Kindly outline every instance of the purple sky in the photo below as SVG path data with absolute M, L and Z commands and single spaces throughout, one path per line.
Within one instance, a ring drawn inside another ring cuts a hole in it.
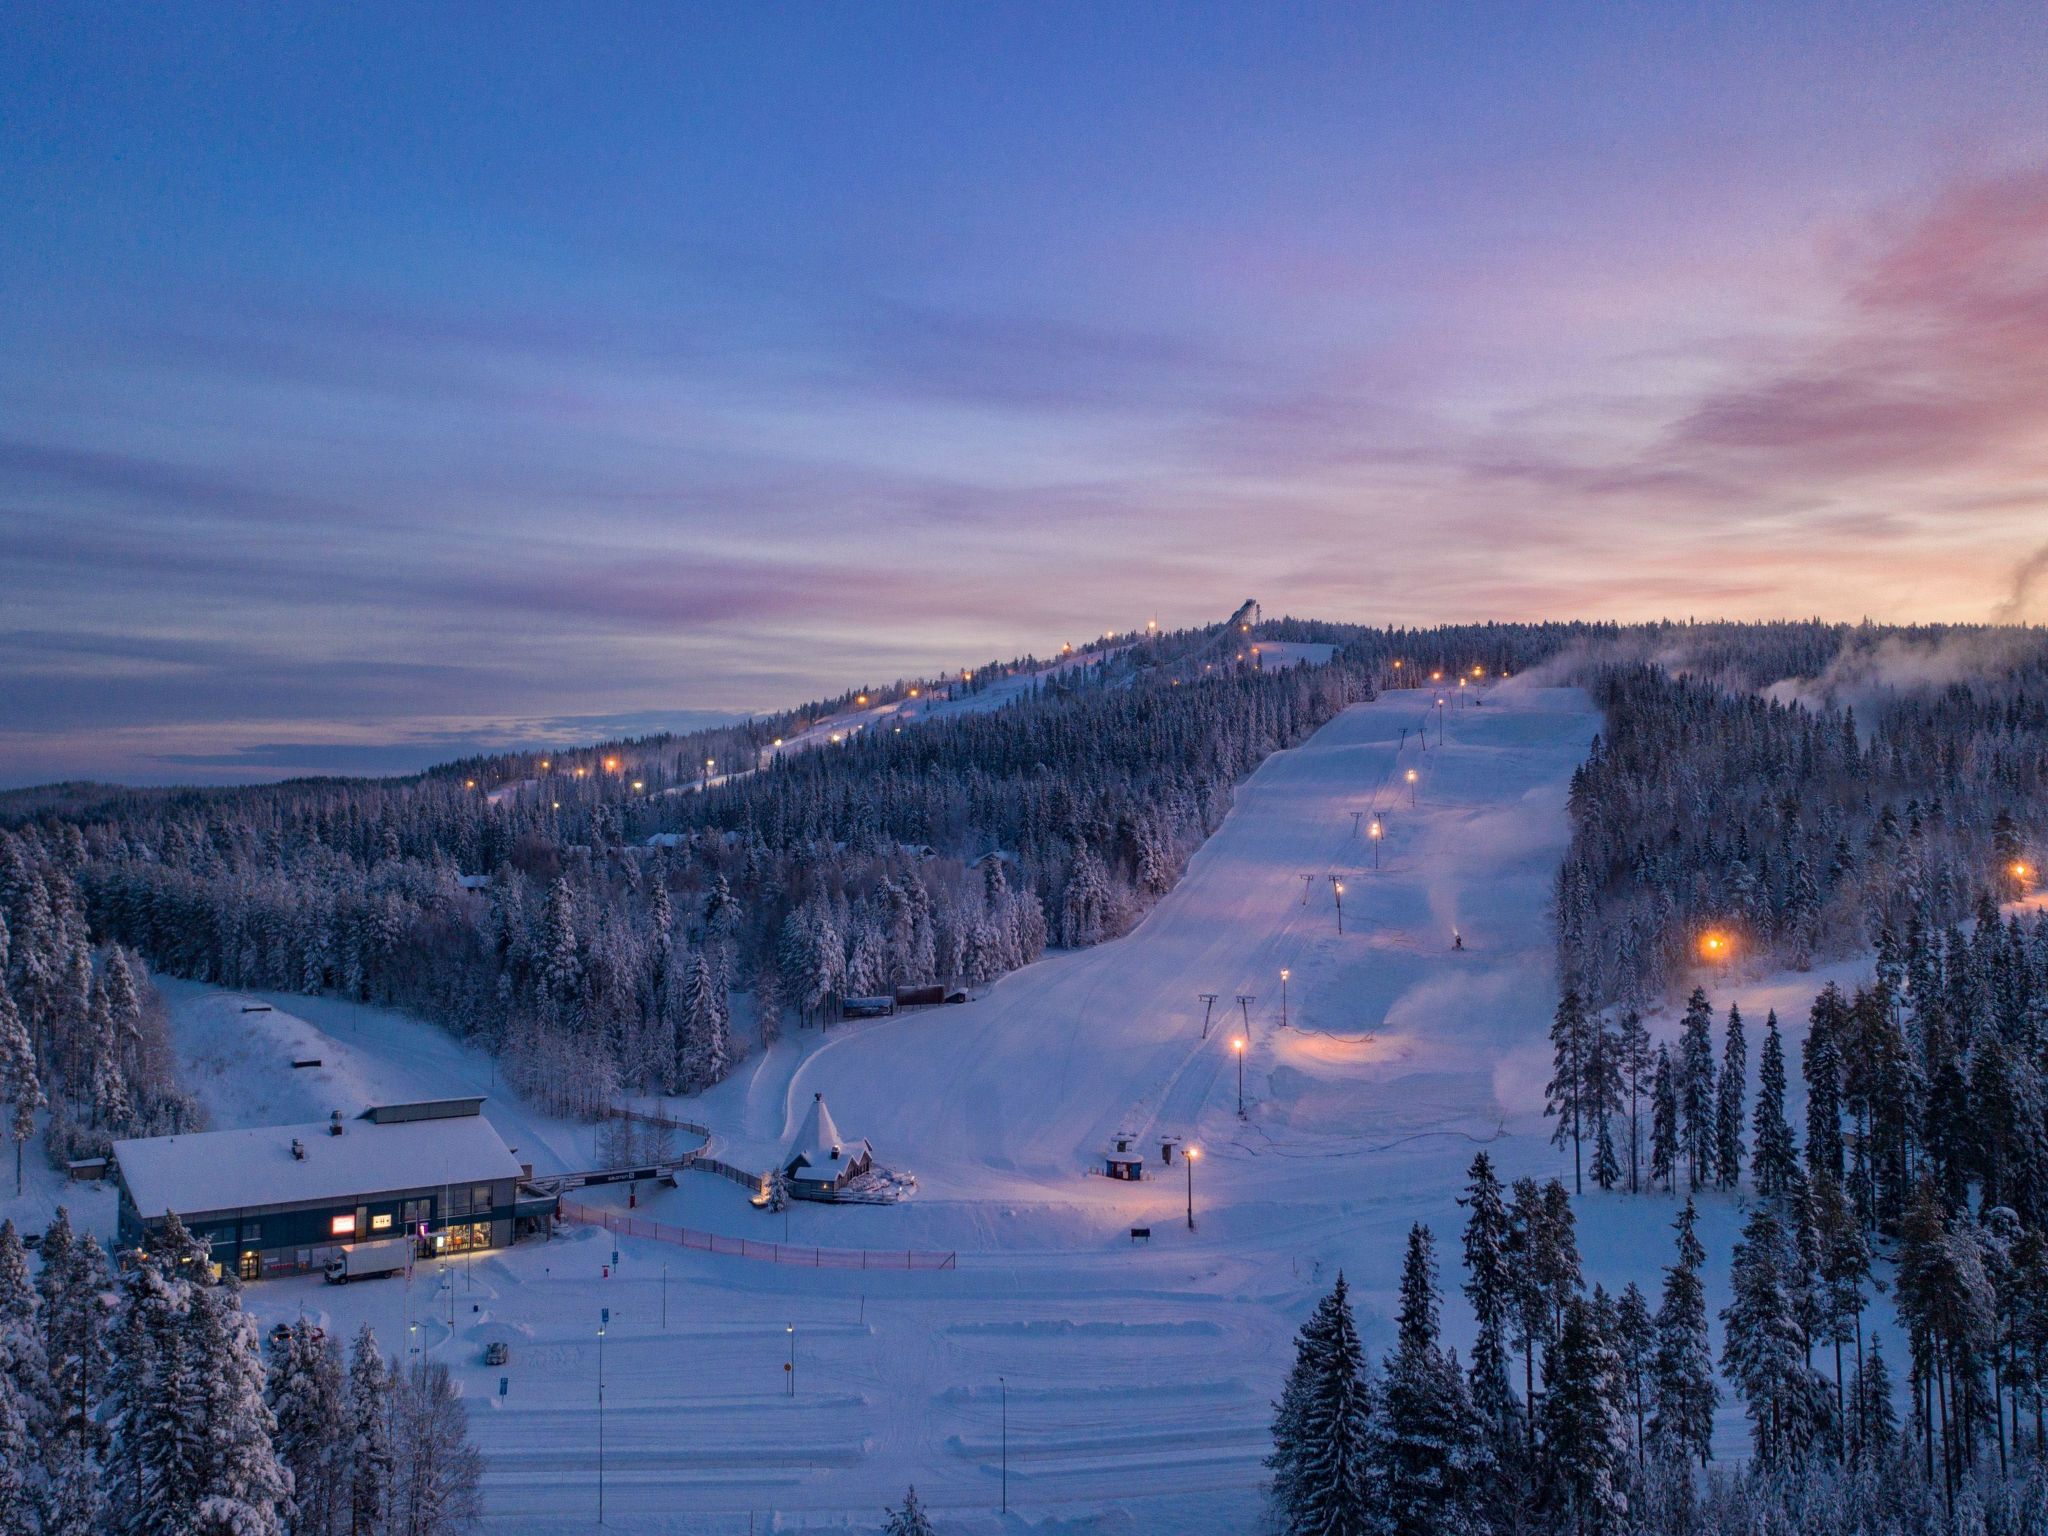
M 569 740 L 741 711 L 1133 625 L 1209 621 L 1252 595 L 1268 610 L 1375 622 L 1665 616 L 2048 620 L 2048 12 L 2040 6 L 1910 6 L 837 6 L 833 7 L 233 8 L 24 7 L 0 70 L 0 785 L 69 776 L 206 780 L 409 767 L 477 745 Z

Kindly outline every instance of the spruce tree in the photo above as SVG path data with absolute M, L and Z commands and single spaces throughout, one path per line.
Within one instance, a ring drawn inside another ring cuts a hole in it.
M 273 1347 L 267 1398 L 276 1422 L 274 1442 L 279 1459 L 290 1474 L 293 1491 L 285 1524 L 293 1536 L 328 1536 L 335 1526 L 337 1496 L 345 1484 L 347 1468 L 344 1457 L 347 1429 L 342 1367 L 337 1348 L 302 1317 Z
M 935 1536 L 935 1530 L 918 1498 L 914 1486 L 907 1487 L 902 1506 L 885 1511 L 885 1522 L 880 1536 Z
M 264 1372 L 258 1353 L 256 1324 L 241 1309 L 239 1285 L 231 1274 L 216 1285 L 190 1281 L 184 1324 L 186 1352 L 197 1394 L 184 1405 L 196 1412 L 201 1424 L 196 1529 L 225 1536 L 283 1536 L 285 1506 L 292 1496 L 291 1477 L 279 1461 L 274 1442 L 276 1421 L 264 1397 Z
M 345 1460 L 348 1470 L 345 1511 L 347 1536 L 375 1536 L 382 1531 L 390 1501 L 394 1459 L 390 1430 L 392 1379 L 371 1328 L 366 1322 L 358 1331 L 351 1350 L 347 1387 Z
M 1650 1103 L 1656 1062 L 1648 1032 L 1637 1010 L 1630 1007 L 1622 1013 L 1619 1026 L 1618 1057 L 1621 1080 L 1626 1096 L 1627 1153 L 1625 1161 L 1630 1193 L 1640 1193 L 1645 1185 L 1642 1163 L 1644 1149 L 1643 1116 Z
M 1716 1096 L 1714 1166 L 1717 1183 L 1723 1190 L 1733 1190 L 1738 1186 L 1745 1153 L 1743 1127 L 1747 1061 L 1744 1027 L 1739 1007 L 1730 1005 Z
M 1676 1460 L 1697 1457 L 1704 1466 L 1710 1454 L 1713 1414 L 1719 1399 L 1714 1373 L 1705 1295 L 1700 1272 L 1706 1255 L 1695 1234 L 1696 1212 L 1689 1198 L 1673 1226 L 1678 1233 L 1676 1262 L 1666 1268 L 1662 1295 L 1655 1322 L 1655 1413 L 1650 1426 L 1651 1442 Z
M 1661 1178 L 1667 1193 L 1672 1193 L 1680 1154 L 1678 1106 L 1675 1075 L 1668 1047 L 1660 1044 L 1657 1051 L 1652 1100 L 1652 1123 L 1650 1143 L 1650 1178 L 1652 1183 Z
M 1484 1456 L 1480 1426 L 1455 1363 L 1439 1345 L 1439 1305 L 1433 1237 L 1420 1223 L 1410 1230 L 1401 1281 L 1397 1348 L 1387 1365 L 1382 1399 L 1385 1425 L 1381 1447 L 1387 1513 L 1395 1536 L 1454 1536 L 1471 1528 L 1479 1472 Z
M 1638 1465 L 1642 1464 L 1648 1439 L 1648 1419 L 1654 1399 L 1657 1336 L 1655 1323 L 1642 1290 L 1632 1281 L 1626 1285 L 1615 1308 L 1612 1342 L 1620 1365 L 1624 1400 L 1631 1427 L 1631 1443 L 1636 1447 Z
M 1689 1190 L 1695 1193 L 1712 1182 L 1717 1141 L 1716 1106 L 1716 1081 L 1711 1034 L 1712 1011 L 1704 990 L 1696 987 L 1689 1000 L 1682 1027 L 1676 1089 L 1682 1119 L 1681 1140 Z
M 1799 1175 L 1798 1152 L 1785 1110 L 1786 1074 L 1780 1030 L 1774 1009 L 1767 1014 L 1765 1040 L 1761 1052 L 1759 1093 L 1754 1110 L 1754 1180 L 1758 1194 L 1770 1199 L 1788 1194 Z
M 1602 1536 L 1624 1529 L 1628 1511 L 1628 1431 L 1617 1405 L 1614 1387 L 1622 1368 L 1610 1341 L 1600 1333 L 1593 1304 L 1575 1295 L 1566 1302 L 1557 1342 L 1545 1361 L 1545 1396 L 1541 1411 L 1546 1482 L 1562 1527 L 1584 1536 Z
M 1464 1290 L 1477 1324 L 1470 1369 L 1471 1396 L 1497 1444 L 1507 1435 L 1514 1407 L 1507 1371 L 1510 1328 L 1514 1317 L 1516 1284 L 1513 1253 L 1513 1227 L 1500 1183 L 1486 1151 L 1477 1152 L 1468 1171 L 1467 1193 L 1460 1200 L 1469 1212 L 1463 1239 Z
M 37 1460 L 31 1425 L 31 1403 L 18 1384 L 13 1369 L 0 1369 L 0 1536 L 34 1536 L 39 1528 L 40 1499 L 32 1475 Z M 0 1331 L 0 1366 L 12 1366 L 10 1355 L 20 1336 Z
M 1588 1118 L 1588 1093 L 1590 1047 L 1588 1018 L 1576 991 L 1568 988 L 1560 999 L 1552 1023 L 1553 1077 L 1546 1087 L 1544 1115 L 1558 1119 L 1551 1143 L 1561 1148 L 1569 1142 L 1574 1154 L 1575 1190 L 1583 1190 L 1582 1138 Z
M 35 1113 L 47 1102 L 37 1069 L 36 1052 L 7 986 L 4 968 L 0 968 L 0 1097 L 9 1113 L 9 1135 L 14 1144 L 17 1197 L 24 1191 L 23 1148 L 35 1133 Z
M 1271 1466 L 1282 1525 L 1288 1536 L 1358 1536 L 1373 1529 L 1383 1511 L 1372 1471 L 1375 1447 L 1375 1396 L 1348 1299 L 1348 1289 L 1341 1272 L 1333 1289 L 1298 1334 L 1296 1362 L 1276 1414 Z
M 1837 1037 L 1847 1028 L 1850 1017 L 1848 1006 L 1835 984 L 1829 982 L 1810 1009 L 1809 1033 L 1802 1052 L 1802 1072 L 1807 1087 L 1806 1162 L 1810 1178 L 1825 1175 L 1840 1182 L 1845 1172 L 1841 1126 L 1841 1092 L 1842 1064 Z
M 1755 1455 L 1768 1466 L 1799 1457 L 1814 1443 L 1825 1424 L 1825 1399 L 1805 1360 L 1805 1336 L 1797 1313 L 1798 1257 L 1783 1223 L 1769 1205 L 1755 1207 L 1734 1250 L 1731 1268 L 1732 1300 L 1721 1314 L 1724 1325 L 1723 1366 L 1750 1418 Z

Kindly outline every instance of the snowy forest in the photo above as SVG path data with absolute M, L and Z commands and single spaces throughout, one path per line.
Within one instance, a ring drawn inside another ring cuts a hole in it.
M 481 1458 L 470 1443 L 466 1413 L 444 1365 L 422 1361 L 405 1368 L 386 1358 L 366 1324 L 347 1350 L 304 1319 L 273 1331 L 265 1359 L 232 1271 L 215 1284 L 204 1281 L 207 1253 L 172 1216 L 162 1234 L 116 1276 L 96 1238 L 75 1230 L 62 1207 L 38 1244 L 39 1267 L 31 1279 L 24 1241 L 12 1222 L 0 1223 L 0 1534 L 21 1536 L 444 1536 L 473 1526 L 480 1508 Z

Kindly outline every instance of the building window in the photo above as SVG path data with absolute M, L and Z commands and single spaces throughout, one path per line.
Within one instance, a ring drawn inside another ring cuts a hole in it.
M 455 1189 L 450 1192 L 448 1214 L 451 1219 L 464 1217 L 469 1214 L 468 1190 L 464 1189 Z
M 492 1205 L 492 1191 L 490 1186 L 476 1186 L 471 1191 L 471 1209 L 473 1214 L 483 1215 L 490 1212 Z
M 386 1232 L 392 1228 L 394 1219 L 389 1212 L 372 1214 L 370 1222 L 372 1232 Z
M 432 1219 L 432 1198 L 421 1198 L 405 1201 L 404 1206 L 404 1220 L 408 1230 L 416 1231 L 422 1223 L 429 1223 Z
M 356 1220 L 353 1214 L 335 1216 L 331 1218 L 330 1229 L 331 1235 L 338 1237 L 349 1237 L 355 1234 Z
M 244 1222 L 242 1229 L 242 1236 L 244 1243 L 252 1244 L 261 1240 L 261 1227 L 260 1222 Z

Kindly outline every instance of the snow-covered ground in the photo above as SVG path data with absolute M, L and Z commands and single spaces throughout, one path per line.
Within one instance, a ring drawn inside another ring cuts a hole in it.
M 867 1528 L 914 1481 L 948 1530 L 1235 1533 L 1255 1528 L 1270 1406 L 1297 1326 L 1340 1267 L 1352 1278 L 1369 1343 L 1387 1348 L 1403 1234 L 1417 1220 L 1436 1228 L 1447 1286 L 1457 1286 L 1458 1191 L 1475 1148 L 1487 1145 L 1503 1175 L 1571 1173 L 1540 1114 L 1554 986 L 1546 900 L 1567 836 L 1564 791 L 1599 722 L 1581 694 L 1509 683 L 1448 714 L 1445 744 L 1419 745 L 1423 702 L 1411 693 L 1356 707 L 1256 772 L 1180 884 L 1127 939 L 1015 972 L 973 1003 L 789 1037 L 685 1111 L 713 1127 L 720 1157 L 764 1166 L 821 1091 L 844 1130 L 920 1181 L 904 1205 L 752 1211 L 738 1186 L 700 1174 L 640 1199 L 638 1214 L 719 1233 L 847 1247 L 954 1250 L 955 1270 L 821 1270 L 718 1257 L 582 1228 L 446 1272 L 340 1291 L 306 1279 L 251 1286 L 248 1303 L 266 1321 L 305 1312 L 348 1330 L 367 1317 L 389 1346 L 419 1348 L 449 1362 L 472 1402 L 495 1530 L 587 1530 L 597 1509 L 599 1309 L 611 1311 L 604 1349 L 605 1519 L 636 1532 Z M 273 996 L 274 1013 L 244 1015 L 234 995 L 172 984 L 174 1016 L 199 1086 L 222 1124 L 324 1113 L 330 1100 L 488 1091 L 489 1063 L 423 1023 L 341 1003 Z M 1587 1279 L 1654 1287 L 1670 1252 L 1671 1199 L 1588 1194 L 1577 1203 Z M 495 1094 L 487 1111 L 540 1167 L 581 1165 L 590 1132 L 537 1116 Z M 1724 986 L 1750 1017 L 1752 1071 L 1766 999 L 1797 1023 L 1827 972 Z M 1703 1199 L 1712 1306 L 1722 1306 L 1738 1202 Z M 1144 1183 L 1102 1178 L 1100 1152 L 1123 1129 L 1152 1142 Z M 1186 1165 L 1157 1166 L 1158 1136 L 1181 1135 L 1200 1146 L 1189 1231 Z M 1717 1434 L 1725 1455 L 1745 1444 L 1732 1403 Z M 482 1366 L 484 1343 L 511 1341 L 509 1369 Z M 1462 1350 L 1470 1324 L 1454 1296 L 1445 1323 Z M 1010 1523 L 999 1521 L 1006 1403 Z M 1240 1120 L 1234 1040 L 1248 1037 Z M 1217 993 L 1214 1026 L 1203 1039 L 1201 992 Z M 1377 812 L 1384 832 L 1377 870 L 1366 826 Z M 317 1053 L 325 1065 L 310 1077 L 288 1062 Z M 1345 885 L 1340 937 L 1331 876 Z

